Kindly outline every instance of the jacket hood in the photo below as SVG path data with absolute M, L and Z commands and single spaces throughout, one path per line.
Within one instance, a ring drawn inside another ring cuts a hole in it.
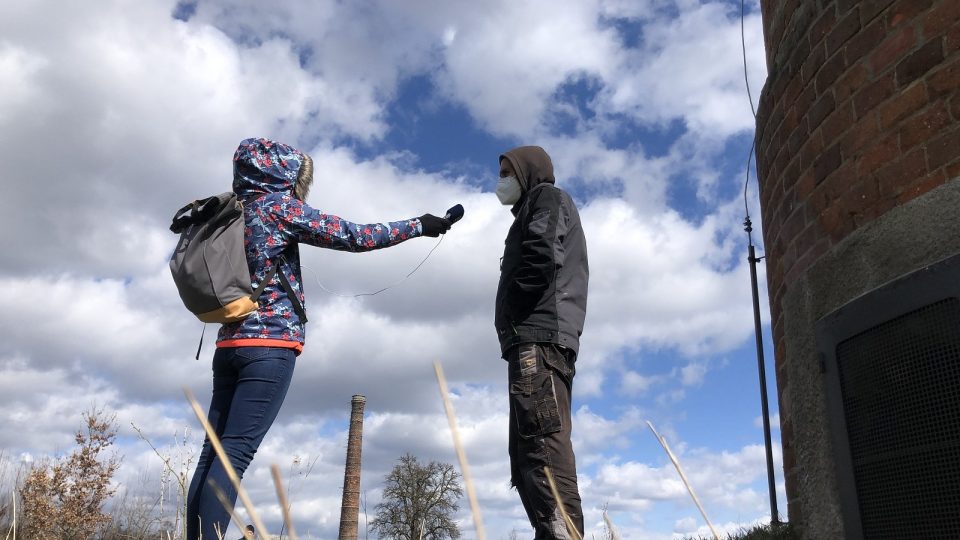
M 522 146 L 507 151 L 500 156 L 500 160 L 508 159 L 518 175 L 518 179 L 524 194 L 541 183 L 555 183 L 552 161 L 544 149 L 538 146 Z
M 234 155 L 234 167 L 233 190 L 240 198 L 271 193 L 287 193 L 293 195 L 293 189 L 297 182 L 300 169 L 307 155 L 286 144 L 263 138 L 250 138 L 241 142 Z

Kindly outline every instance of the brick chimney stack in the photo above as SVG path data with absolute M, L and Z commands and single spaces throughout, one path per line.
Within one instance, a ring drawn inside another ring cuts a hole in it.
M 358 525 L 360 494 L 362 434 L 363 424 L 363 414 L 366 398 L 361 395 L 353 395 L 351 402 L 351 414 L 347 450 L 339 531 L 339 540 L 358 540 Z
M 799 527 L 803 538 L 857 538 L 861 520 L 868 539 L 871 515 L 864 504 L 880 508 L 881 497 L 865 487 L 869 476 L 859 469 L 851 482 L 847 432 L 835 428 L 846 421 L 851 430 L 881 419 L 874 415 L 856 416 L 849 407 L 850 393 L 831 394 L 829 381 L 837 376 L 838 361 L 829 357 L 835 351 L 822 337 L 823 322 L 883 287 L 960 254 L 960 44 L 960 0 L 761 0 L 768 75 L 760 100 L 757 117 L 757 164 L 778 390 L 785 479 L 790 521 Z M 937 406 L 917 411 L 917 420 L 937 415 Z M 878 439 L 865 446 L 870 452 L 887 444 Z M 842 498 L 843 485 L 856 485 L 848 499 Z M 936 474 L 956 474 L 957 462 Z M 883 481 L 887 494 L 897 491 L 891 482 Z M 936 365 L 933 357 L 919 361 L 919 365 Z M 914 396 L 876 396 L 905 401 Z

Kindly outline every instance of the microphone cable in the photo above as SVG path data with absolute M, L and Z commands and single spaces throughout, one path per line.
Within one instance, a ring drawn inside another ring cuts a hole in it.
M 345 294 L 330 290 L 321 283 L 318 273 L 312 268 L 301 264 L 301 269 L 306 269 L 311 271 L 318 286 L 324 291 L 331 295 L 343 298 L 357 298 L 367 296 L 373 296 L 402 284 L 421 268 L 421 267 L 430 257 L 433 253 L 441 244 L 445 234 L 441 234 L 439 239 L 426 255 L 406 276 L 399 280 L 376 291 L 353 294 Z

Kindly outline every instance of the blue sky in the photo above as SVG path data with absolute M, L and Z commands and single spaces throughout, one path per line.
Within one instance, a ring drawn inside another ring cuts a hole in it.
M 0 129 L 15 134 L 0 149 L 6 168 L 0 226 L 22 234 L 5 236 L 0 289 L 15 309 L 0 314 L 0 324 L 13 330 L 0 357 L 0 450 L 14 466 L 65 451 L 85 409 L 95 404 L 117 413 L 124 464 L 116 479 L 122 489 L 148 500 L 160 491 L 161 462 L 130 426 L 136 425 L 162 450 L 189 460 L 200 441 L 180 388 L 209 399 L 209 346 L 193 361 L 199 327 L 180 306 L 165 263 L 176 239 L 167 230 L 169 218 L 185 201 L 229 189 L 231 153 L 242 138 L 263 135 L 290 143 L 314 156 L 317 180 L 307 203 L 357 222 L 389 221 L 463 204 L 467 214 L 411 279 L 375 297 L 347 298 L 326 294 L 321 286 L 347 295 L 376 290 L 405 276 L 435 244 L 421 239 L 379 252 L 359 255 L 304 248 L 310 326 L 290 395 L 244 481 L 269 523 L 279 523 L 268 472 L 272 462 L 289 471 L 298 531 L 319 539 L 336 533 L 350 395 L 367 395 L 363 489 L 371 508 L 379 499 L 383 476 L 401 454 L 456 462 L 430 364 L 444 361 L 490 538 L 529 534 L 516 494 L 508 489 L 505 376 L 491 322 L 498 261 L 511 215 L 494 197 L 498 154 L 516 145 L 540 144 L 552 155 L 559 185 L 571 192 L 579 205 L 590 252 L 590 300 L 574 392 L 575 440 L 588 532 L 600 534 L 604 504 L 624 538 L 670 539 L 708 531 L 644 421 L 652 421 L 677 453 L 714 523 L 728 531 L 769 518 L 745 232 L 743 182 L 753 123 L 743 79 L 739 1 L 635 0 L 419 2 L 304 0 L 278 2 L 146 0 L 133 8 L 118 0 L 80 9 L 49 2 L 0 6 Z M 765 77 L 759 4 L 747 1 L 744 30 L 751 89 L 756 100 Z M 777 414 L 763 264 L 759 266 L 771 413 Z M 752 175 L 746 198 L 759 231 L 756 179 Z M 777 420 L 774 431 L 781 513 L 785 515 Z M 459 517 L 465 538 L 475 537 L 465 499 Z M 185 428 L 191 430 L 184 448 L 173 441 Z

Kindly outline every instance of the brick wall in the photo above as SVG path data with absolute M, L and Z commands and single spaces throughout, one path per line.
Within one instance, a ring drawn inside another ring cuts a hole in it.
M 782 396 L 790 395 L 787 377 L 782 302 L 785 291 L 819 259 L 850 234 L 897 206 L 903 205 L 960 174 L 960 0 L 761 0 L 769 76 L 758 109 L 757 157 L 769 294 L 772 315 L 787 494 L 791 518 L 803 510 L 797 506 L 802 464 L 798 462 L 793 439 L 794 425 Z

